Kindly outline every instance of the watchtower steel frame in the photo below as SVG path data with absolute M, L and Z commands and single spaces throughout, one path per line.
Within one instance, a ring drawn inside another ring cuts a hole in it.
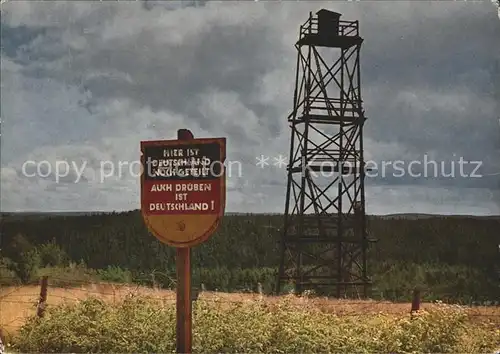
M 364 179 L 366 170 L 363 152 L 363 128 L 366 118 L 362 106 L 360 76 L 360 51 L 363 40 L 359 35 L 359 21 L 340 21 L 340 14 L 322 9 L 314 16 L 310 13 L 309 18 L 300 28 L 299 38 L 295 46 L 297 50 L 296 79 L 292 111 L 288 118 L 291 129 L 291 135 L 283 235 L 281 245 L 281 256 L 276 291 L 279 295 L 285 282 L 293 282 L 298 293 L 308 289 L 335 294 L 339 297 L 355 293 L 359 296 L 358 286 L 363 287 L 363 296 L 368 296 L 370 281 L 367 272 L 367 250 L 369 241 L 366 228 Z

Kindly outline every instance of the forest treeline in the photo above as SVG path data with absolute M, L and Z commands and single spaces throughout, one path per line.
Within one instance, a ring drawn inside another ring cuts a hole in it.
M 500 218 L 448 217 L 442 216 L 417 219 L 399 218 L 389 218 L 370 216 L 368 226 L 371 237 L 378 240 L 368 251 L 370 272 L 373 276 L 375 293 L 392 292 L 395 298 L 398 291 L 406 294 L 406 290 L 416 285 L 426 287 L 437 297 L 457 297 L 471 299 L 500 299 L 500 287 L 498 271 L 500 260 Z M 175 276 L 175 250 L 157 241 L 147 230 L 139 211 L 129 212 L 70 216 L 66 215 L 46 215 L 42 216 L 4 215 L 1 221 L 2 247 L 2 257 L 9 260 L 16 258 L 17 249 L 14 240 L 19 235 L 36 248 L 49 244 L 58 246 L 72 262 L 81 263 L 93 270 L 120 269 L 130 273 L 133 278 L 147 278 L 154 270 Z M 225 216 L 218 230 L 209 241 L 192 249 L 192 261 L 196 280 L 225 291 L 237 290 L 248 283 L 261 282 L 270 290 L 274 281 L 274 273 L 279 261 L 279 242 L 282 232 L 283 217 L 279 215 L 250 214 Z

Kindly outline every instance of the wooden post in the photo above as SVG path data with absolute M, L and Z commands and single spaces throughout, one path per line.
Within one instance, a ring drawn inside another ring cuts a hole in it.
M 191 249 L 190 247 L 176 249 L 177 286 L 176 293 L 176 314 L 177 318 L 176 333 L 176 343 L 177 353 L 186 353 L 190 354 L 192 350 L 192 318 L 191 287 L 191 265 L 190 261 Z M 186 129 L 180 129 L 178 132 L 178 140 L 189 140 L 194 138 L 192 133 Z
M 3 331 L 1 327 L 0 330 L 0 353 L 4 354 L 3 353 L 5 352 L 5 344 L 4 344 L 6 341 L 4 337 Z
M 191 287 L 190 248 L 177 248 L 177 290 L 176 306 L 177 314 L 177 329 L 176 333 L 177 337 L 177 353 L 191 353 L 192 320 L 191 313 Z
M 41 280 L 41 283 L 39 299 L 37 307 L 37 317 L 41 318 L 44 314 L 46 304 L 47 296 L 48 282 L 48 278 L 47 276 L 43 276 Z
M 413 297 L 412 301 L 411 314 L 412 314 L 419 311 L 420 309 L 420 300 L 421 302 L 420 295 L 420 290 L 417 288 L 415 288 L 413 292 Z

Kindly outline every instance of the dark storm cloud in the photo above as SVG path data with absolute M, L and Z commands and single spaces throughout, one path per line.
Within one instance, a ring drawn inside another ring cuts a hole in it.
M 35 45 L 18 54 L 19 61 L 36 55 L 38 61 L 33 61 L 22 72 L 28 76 L 42 76 L 64 82 L 80 82 L 83 89 L 90 92 L 92 97 L 88 101 L 89 106 L 101 104 L 111 99 L 125 98 L 135 101 L 138 106 L 146 105 L 154 111 L 160 111 L 166 109 L 186 114 L 199 122 L 201 127 L 208 130 L 213 128 L 211 123 L 205 119 L 197 104 L 198 96 L 208 90 L 214 89 L 227 92 L 237 92 L 244 102 L 252 105 L 262 113 L 263 107 L 253 102 L 251 96 L 256 89 L 262 75 L 275 69 L 281 65 L 279 58 L 282 51 L 278 33 L 271 31 L 265 26 L 249 29 L 238 24 L 230 25 L 210 25 L 207 31 L 202 30 L 182 41 L 182 45 L 174 45 L 162 42 L 162 36 L 146 27 L 139 31 L 126 36 L 105 41 L 95 34 L 87 35 L 83 32 L 78 36 L 86 41 L 86 45 L 79 49 L 70 49 L 61 43 L 61 37 L 68 33 L 74 34 L 85 25 L 76 22 L 74 26 L 52 34 L 60 40 L 46 36 L 48 46 Z M 275 116 L 262 120 L 263 127 L 269 126 L 274 132 L 278 132 L 277 120 L 283 117 Z M 46 64 L 56 57 L 63 58 L 70 56 L 60 65 Z M 97 73 L 112 73 L 109 75 L 94 75 Z
M 471 85 L 478 94 L 490 94 L 495 83 L 490 75 L 499 59 L 500 48 L 492 44 L 500 30 L 500 21 L 493 20 L 495 15 L 488 6 L 471 6 L 462 6 L 460 11 L 453 10 L 448 16 L 437 19 L 431 19 L 421 13 L 417 13 L 413 19 L 401 20 L 401 24 L 389 27 L 384 25 L 383 19 L 374 25 L 374 31 L 365 27 L 364 35 L 365 43 L 363 55 L 364 79 L 369 81 L 376 80 L 395 84 L 401 89 L 417 86 L 431 88 L 438 91 L 450 89 L 454 86 Z M 419 8 L 421 4 L 414 4 L 414 8 Z
M 500 135 L 497 113 L 498 92 L 500 84 L 498 68 L 500 61 L 500 48 L 497 44 L 500 31 L 500 21 L 486 20 L 495 16 L 488 7 L 472 6 L 435 21 L 423 17 L 415 19 L 406 25 L 388 28 L 384 31 L 365 31 L 366 40 L 363 54 L 364 84 L 378 88 L 366 103 L 366 111 L 371 120 L 366 127 L 366 135 L 375 140 L 391 140 L 419 152 L 437 150 L 444 153 L 461 155 L 472 160 L 484 160 L 486 156 L 498 156 L 498 143 Z M 376 27 L 383 27 L 383 20 Z

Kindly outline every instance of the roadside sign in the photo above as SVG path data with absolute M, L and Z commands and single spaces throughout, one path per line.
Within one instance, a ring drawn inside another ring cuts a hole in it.
M 146 224 L 152 234 L 164 243 L 176 247 L 191 247 L 206 241 L 217 228 L 225 208 L 226 184 L 224 163 L 226 152 L 226 138 L 203 138 L 201 139 L 148 141 L 141 141 L 141 159 L 143 171 L 141 177 L 141 211 Z

